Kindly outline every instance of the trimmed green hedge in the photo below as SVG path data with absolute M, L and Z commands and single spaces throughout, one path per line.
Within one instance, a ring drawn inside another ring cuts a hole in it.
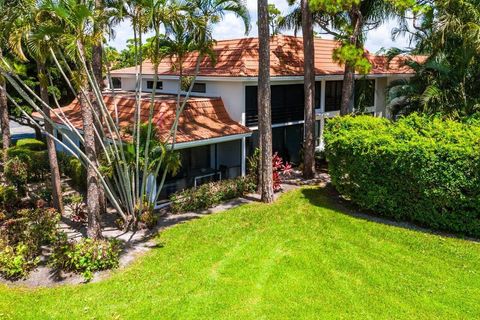
M 23 139 L 17 140 L 16 147 L 30 150 L 35 151 L 39 151 L 46 150 L 46 144 L 42 141 L 31 138 L 27 138 Z
M 398 220 L 408 220 L 432 228 L 478 237 L 480 236 L 480 125 L 423 117 L 414 114 L 393 123 L 385 119 L 366 116 L 336 118 L 329 120 L 325 131 L 326 153 L 332 182 L 339 192 L 361 207 Z

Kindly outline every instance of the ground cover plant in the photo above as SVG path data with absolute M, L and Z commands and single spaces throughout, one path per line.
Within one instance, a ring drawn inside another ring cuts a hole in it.
M 434 318 L 453 319 L 476 318 L 480 312 L 478 297 L 480 293 L 480 248 L 478 243 L 385 224 L 349 215 L 321 189 L 306 188 L 283 194 L 275 204 L 252 204 L 177 225 L 163 232 L 157 240 L 158 246 L 125 270 L 115 271 L 111 277 L 100 282 L 83 285 L 40 289 L 12 288 L 0 285 L 0 319 L 126 319 L 173 318 L 256 319 L 260 318 L 283 319 L 319 318 L 430 319 Z
M 473 121 L 469 124 L 438 118 L 430 118 L 414 114 L 394 122 L 384 119 L 366 116 L 336 118 L 329 121 L 325 136 L 327 160 L 332 181 L 339 192 L 363 208 L 400 220 L 409 220 L 432 228 L 450 231 L 476 237 L 480 236 L 480 126 Z

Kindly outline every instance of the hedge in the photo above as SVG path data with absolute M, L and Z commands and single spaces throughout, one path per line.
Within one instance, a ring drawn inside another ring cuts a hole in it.
M 207 183 L 195 188 L 190 188 L 170 195 L 171 207 L 172 212 L 177 213 L 193 211 L 201 211 L 215 206 L 225 201 L 244 196 L 245 194 L 254 192 L 256 188 L 256 184 L 251 176 L 247 176 Z
M 27 138 L 23 139 L 17 140 L 16 147 L 30 150 L 35 151 L 39 151 L 46 150 L 46 146 L 44 142 L 42 141 L 31 138 Z
M 430 228 L 476 237 L 480 237 L 480 125 L 474 123 L 468 124 L 437 118 L 428 118 L 414 114 L 394 122 L 384 119 L 367 116 L 348 116 L 329 120 L 325 133 L 326 155 L 333 184 L 339 192 L 361 207 L 398 220 L 408 220 Z

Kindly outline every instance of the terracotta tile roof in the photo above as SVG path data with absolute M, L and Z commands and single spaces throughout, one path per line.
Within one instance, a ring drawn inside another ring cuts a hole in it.
M 191 97 L 179 119 L 176 142 L 181 143 L 227 136 L 250 133 L 249 129 L 231 119 L 226 110 L 221 98 L 205 98 Z M 170 137 L 169 133 L 175 118 L 176 106 L 176 97 L 172 95 L 158 95 L 154 104 L 154 109 L 153 124 L 157 126 L 161 141 L 166 141 Z M 115 100 L 117 105 L 119 124 L 122 129 L 132 128 L 135 110 L 135 100 L 134 93 L 126 92 L 121 92 L 114 95 L 108 94 L 104 94 L 104 98 L 105 104 L 108 108 L 113 119 L 115 120 Z M 72 103 L 61 109 L 76 128 L 82 130 L 83 124 L 80 104 L 76 98 Z M 149 94 L 144 94 L 141 100 L 141 120 L 144 124 L 148 119 L 150 104 Z M 62 124 L 61 120 L 52 113 L 52 119 L 56 122 Z M 33 115 L 37 117 L 41 117 L 38 113 Z M 128 135 L 123 137 L 128 140 Z
M 201 64 L 199 76 L 246 77 L 256 77 L 258 73 L 258 38 L 244 38 L 240 39 L 218 41 L 214 48 L 218 60 L 214 66 L 209 58 L 204 58 Z M 303 38 L 291 36 L 279 35 L 271 38 L 271 76 L 303 76 Z M 343 74 L 344 68 L 332 60 L 332 52 L 338 46 L 338 42 L 334 40 L 315 38 L 315 61 L 316 75 L 334 75 Z M 372 74 L 402 74 L 413 73 L 413 71 L 402 63 L 405 58 L 398 57 L 389 63 L 385 56 L 378 56 L 365 52 L 373 66 Z M 159 75 L 177 75 L 171 59 L 166 57 L 159 64 Z M 197 54 L 189 55 L 184 63 L 185 74 L 193 74 L 197 56 Z M 125 74 L 135 74 L 135 67 L 113 70 L 112 75 Z M 153 65 L 147 60 L 143 65 L 143 74 L 154 74 Z

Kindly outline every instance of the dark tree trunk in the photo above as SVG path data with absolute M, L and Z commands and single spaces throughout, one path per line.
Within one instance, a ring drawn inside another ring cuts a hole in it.
M 347 62 L 345 65 L 344 78 L 342 92 L 342 96 L 340 114 L 345 115 L 353 111 L 354 101 L 355 72 L 355 69 L 352 62 Z M 351 45 L 358 46 L 363 26 L 363 22 L 362 15 L 358 6 L 354 5 L 348 14 L 351 22 L 352 28 L 352 33 L 349 39 L 349 44 Z
M 268 0 L 258 0 L 258 24 L 259 46 L 259 64 L 258 87 L 259 128 L 261 158 L 260 169 L 261 198 L 263 202 L 270 203 L 274 201 L 273 182 L 272 151 L 271 105 L 270 69 L 270 43 L 268 11 Z
M 98 163 L 96 150 L 95 131 L 94 127 L 95 123 L 92 109 L 86 100 L 87 98 L 80 91 L 79 100 L 81 106 L 84 132 L 84 142 L 85 154 L 90 162 L 87 166 L 87 203 L 88 217 L 87 234 L 90 239 L 98 239 L 102 238 L 100 222 L 99 184 L 99 179 L 95 169 L 98 168 Z M 82 41 L 77 41 L 80 54 L 84 55 L 84 49 Z M 86 82 L 84 79 L 83 88 L 82 92 L 88 92 Z
M 95 79 L 99 86 L 102 91 L 105 87 L 103 79 L 103 52 L 102 43 L 99 39 L 92 47 L 92 67 Z M 100 213 L 102 214 L 106 212 L 106 202 L 105 191 L 103 185 L 99 184 L 98 188 L 100 209 Z M 93 93 L 92 94 L 92 103 L 98 114 L 100 115 L 100 107 L 98 102 Z M 103 0 L 95 0 L 95 6 L 98 11 L 103 9 Z M 96 151 L 98 155 L 101 151 L 101 142 L 96 139 Z M 94 28 L 95 33 L 102 32 L 98 22 L 96 22 Z M 101 130 L 100 126 L 96 126 L 98 130 Z
M 315 98 L 315 81 L 314 40 L 312 16 L 309 8 L 309 4 L 308 0 L 301 0 L 302 18 L 302 25 L 304 56 L 304 116 L 304 154 L 303 175 L 305 179 L 310 179 L 314 177 L 315 173 L 315 108 L 314 104 Z
M 4 78 L 0 75 L 0 121 L 2 137 L 3 159 L 5 162 L 7 159 L 7 150 L 10 145 L 10 127 L 9 120 L 8 105 L 6 91 L 6 82 Z M 2 57 L 2 52 L 0 48 L 0 60 Z
M 51 173 L 52 192 L 53 206 L 59 213 L 63 213 L 63 203 L 61 185 L 61 179 L 54 139 L 47 135 L 46 139 L 49 162 Z M 48 105 L 50 106 L 48 90 L 48 84 L 45 65 L 41 62 L 37 62 L 37 69 L 40 88 L 40 95 L 42 100 Z M 48 121 L 44 121 L 45 131 L 49 134 L 53 135 L 53 127 Z M 48 119 L 50 117 L 50 109 L 43 105 L 42 109 Z
M 38 140 L 42 141 L 43 140 L 43 136 L 42 131 L 38 126 L 35 125 L 33 126 L 32 127 L 35 132 L 35 139 Z

